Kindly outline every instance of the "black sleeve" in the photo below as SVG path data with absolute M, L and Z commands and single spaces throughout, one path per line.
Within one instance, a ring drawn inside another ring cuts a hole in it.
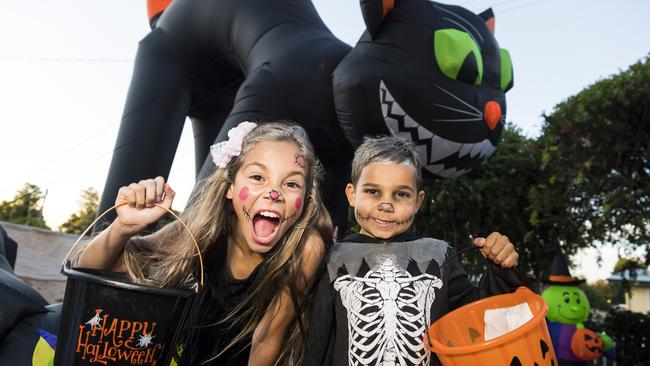
M 533 278 L 524 274 L 516 267 L 505 269 L 494 263 L 488 260 L 487 266 L 487 270 L 480 279 L 478 287 L 475 287 L 470 281 L 464 269 L 458 260 L 454 251 L 450 249 L 447 255 L 447 260 L 449 264 L 447 267 L 448 289 L 448 295 L 450 310 L 453 310 L 459 307 L 474 301 L 491 296 L 514 292 L 518 287 L 525 286 L 530 288 L 531 290 L 536 291 L 536 280 Z
M 447 253 L 445 270 L 448 284 L 447 292 L 450 311 L 476 300 L 478 295 L 477 289 L 470 281 L 466 272 L 458 260 L 455 252 L 450 248 Z
M 326 269 L 322 273 L 320 280 L 313 297 L 308 330 L 304 361 L 304 366 L 319 365 L 331 365 L 332 361 L 335 327 L 335 309 L 333 289 L 330 285 L 329 275 Z

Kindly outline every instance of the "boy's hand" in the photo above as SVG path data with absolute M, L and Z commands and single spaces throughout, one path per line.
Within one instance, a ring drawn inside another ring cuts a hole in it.
M 161 176 L 154 179 L 143 180 L 137 183 L 133 183 L 128 186 L 121 187 L 117 195 L 116 204 L 125 203 L 129 204 L 117 208 L 117 212 L 118 216 L 114 223 L 123 234 L 134 235 L 140 232 L 166 214 L 166 211 L 154 205 L 157 204 L 169 209 L 171 206 L 175 193 L 164 180 Z
M 513 244 L 509 241 L 508 237 L 497 232 L 493 232 L 486 238 L 480 237 L 474 238 L 474 244 L 481 249 L 482 254 L 493 262 L 500 265 L 503 268 L 511 268 L 517 265 L 519 255 L 515 249 Z

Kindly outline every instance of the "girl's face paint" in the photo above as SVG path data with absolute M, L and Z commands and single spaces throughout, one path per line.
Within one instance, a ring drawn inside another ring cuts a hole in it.
M 304 168 L 305 168 L 306 164 L 304 157 L 301 155 L 297 155 L 295 159 L 295 162 L 299 167 Z
M 302 200 L 301 198 L 297 198 L 295 201 L 295 206 L 296 210 L 300 210 L 302 206 Z
M 245 187 L 242 187 L 238 195 L 239 199 L 243 201 L 247 199 L 249 195 L 249 189 L 247 186 L 243 186 Z
M 226 198 L 231 199 L 236 220 L 233 224 L 231 237 L 237 245 L 247 245 L 254 253 L 265 253 L 272 249 L 295 223 L 299 217 L 305 200 L 306 170 L 295 165 L 295 157 L 300 151 L 299 146 L 292 142 L 280 141 L 260 141 L 246 154 L 231 186 L 226 194 Z M 275 200 L 271 196 L 270 191 L 275 191 Z M 295 204 L 300 198 L 300 205 Z M 262 215 L 264 211 L 271 214 Z

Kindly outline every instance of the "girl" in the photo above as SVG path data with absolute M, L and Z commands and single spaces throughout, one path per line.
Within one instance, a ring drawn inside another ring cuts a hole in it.
M 319 194 L 320 167 L 304 129 L 296 125 L 284 123 L 269 123 L 258 126 L 247 121 L 228 132 L 229 140 L 213 146 L 211 150 L 217 169 L 200 187 L 181 217 L 198 240 L 206 262 L 206 286 L 193 301 L 183 342 L 181 365 L 264 365 L 278 363 L 300 363 L 303 355 L 307 300 L 325 252 L 332 240 L 332 223 Z M 126 271 L 134 281 L 151 282 L 165 286 L 178 286 L 193 281 L 197 263 L 194 245 L 178 224 L 171 224 L 154 234 L 139 238 L 135 236 L 166 213 L 154 203 L 170 208 L 175 193 L 162 177 L 131 184 L 119 190 L 116 202 L 129 202 L 117 209 L 118 218 L 90 243 L 77 264 L 82 267 Z

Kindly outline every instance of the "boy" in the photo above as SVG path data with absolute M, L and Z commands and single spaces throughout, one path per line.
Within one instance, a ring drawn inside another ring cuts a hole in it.
M 474 243 L 492 263 L 490 271 L 498 276 L 500 280 L 481 282 L 480 291 L 472 285 L 451 248 L 443 241 L 421 237 L 407 231 L 411 226 L 415 215 L 424 199 L 424 193 L 421 189 L 421 165 L 419 156 L 411 144 L 396 137 L 391 136 L 365 140 L 355 153 L 352 165 L 352 182 L 346 186 L 346 193 L 361 232 L 346 237 L 333 248 L 314 299 L 305 365 L 439 365 L 439 361 L 424 349 L 423 337 L 427 327 L 442 316 L 458 307 L 496 292 L 510 292 L 526 282 L 509 270 L 517 264 L 518 255 L 508 238 L 496 232 L 485 238 L 475 238 Z M 493 288 L 485 288 L 490 282 Z M 495 282 L 501 285 L 494 288 Z

